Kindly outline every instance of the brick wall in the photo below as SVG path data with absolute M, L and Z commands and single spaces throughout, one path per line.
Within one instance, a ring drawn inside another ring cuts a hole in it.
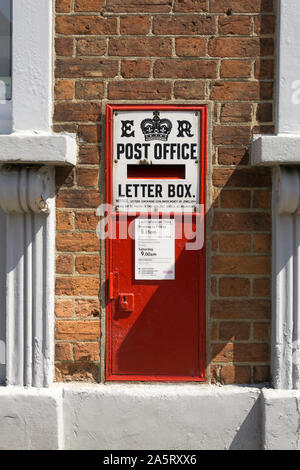
M 208 210 L 212 223 L 208 233 L 211 249 L 209 267 L 211 271 L 210 285 L 209 342 L 211 380 L 226 383 L 255 383 L 268 380 L 269 371 L 270 271 L 270 171 L 263 169 L 251 168 L 249 164 L 249 145 L 253 133 L 272 133 L 274 4 L 271 0 L 56 0 L 56 36 L 55 131 L 77 132 L 80 148 L 79 161 L 75 170 L 70 173 L 60 171 L 57 175 L 57 187 L 56 363 L 58 380 L 100 380 L 99 366 L 100 311 L 98 297 L 100 287 L 99 272 L 100 259 L 99 244 L 95 231 L 97 220 L 95 209 L 100 201 L 103 177 L 103 133 L 105 105 L 107 101 L 141 102 L 191 103 L 201 100 L 212 103 L 212 149 L 209 155 L 213 173 L 209 179 L 209 194 L 213 200 Z

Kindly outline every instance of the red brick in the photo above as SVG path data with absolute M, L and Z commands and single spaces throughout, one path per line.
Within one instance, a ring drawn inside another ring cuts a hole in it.
M 270 253 L 271 247 L 271 236 L 268 234 L 255 234 L 253 237 L 253 248 L 254 252 L 261 253 Z
M 99 186 L 98 185 L 99 175 L 99 170 L 94 168 L 78 168 L 77 171 L 77 182 L 78 186 L 95 187 Z
M 267 15 L 261 16 L 262 15 L 254 17 L 254 23 L 255 33 L 258 34 L 273 34 L 275 31 L 275 17 L 273 16 Z
M 56 229 L 59 230 L 68 230 L 66 231 L 72 230 L 73 223 L 72 220 L 72 213 L 68 211 L 57 211 L 56 218 Z
M 269 59 L 265 60 L 261 59 L 262 60 L 256 60 L 255 65 L 255 78 L 258 79 L 273 79 L 275 71 L 274 70 L 274 61 Z
M 99 240 L 97 237 L 96 233 L 86 233 L 76 232 L 71 234 L 67 233 L 58 233 L 56 237 L 56 245 L 58 251 L 77 252 L 86 251 L 99 251 Z
M 210 335 L 211 341 L 219 340 L 218 339 L 218 323 L 216 322 L 212 322 L 211 325 L 210 331 Z
M 76 260 L 75 267 L 76 271 L 80 274 L 99 274 L 100 270 L 100 260 L 99 256 L 89 256 L 83 255 L 85 256 L 76 256 Z
M 234 363 L 243 362 L 265 362 L 269 360 L 269 348 L 267 344 L 253 343 L 229 343 L 225 345 L 224 344 L 213 344 L 211 350 L 211 354 L 213 358 L 213 362 L 236 362 Z
M 270 271 L 270 258 L 267 256 L 232 256 L 228 255 L 220 256 L 216 255 L 212 257 L 211 273 L 216 274 L 257 274 L 268 275 Z
M 253 335 L 255 340 L 263 341 L 268 342 L 270 338 L 270 327 L 269 323 L 255 323 L 253 326 Z
M 72 358 L 72 349 L 71 344 L 67 343 L 57 343 L 55 347 L 55 360 L 58 361 L 70 361 Z
M 249 161 L 249 153 L 248 148 L 219 148 L 218 153 L 218 163 L 221 165 L 247 165 Z
M 234 319 L 239 320 L 265 320 L 270 318 L 271 314 L 271 302 L 268 300 L 239 300 L 237 299 L 233 300 L 229 300 L 220 299 L 216 300 L 212 300 L 211 305 L 211 318 L 221 320 L 229 319 L 234 320 Z
M 123 35 L 141 35 L 148 34 L 150 29 L 150 17 L 148 16 L 138 16 L 134 15 L 136 16 L 131 16 L 121 17 L 120 20 L 120 34 Z
M 189 15 L 179 16 L 175 15 L 171 16 L 166 16 L 163 15 L 154 17 L 153 24 L 153 30 L 154 34 L 163 35 L 213 35 L 216 30 L 216 21 L 214 17 L 210 16 L 205 16 Z
M 139 13 L 137 12 L 145 13 L 143 12 L 156 13 L 166 13 L 171 11 L 172 1 L 170 0 L 117 0 L 107 0 L 106 4 L 106 8 L 108 12 L 124 13 L 128 12 Z
M 73 300 L 71 299 L 64 300 L 58 299 L 60 300 L 57 299 L 55 303 L 55 313 L 56 317 L 64 318 L 68 318 L 73 316 Z
M 239 213 L 232 213 L 216 212 L 214 216 L 213 226 L 213 230 L 222 231 L 241 231 L 248 232 L 257 231 L 255 232 L 267 231 L 271 229 L 271 224 L 270 215 L 266 213 L 257 212 Z
M 219 241 L 220 252 L 225 253 L 236 253 L 251 252 L 251 239 L 250 235 L 242 234 L 220 234 Z
M 253 379 L 254 383 L 269 382 L 270 378 L 270 370 L 269 366 L 254 366 L 253 369 Z
M 150 76 L 151 64 L 152 63 L 148 60 L 136 59 L 138 60 L 122 60 L 121 69 L 121 73 L 122 77 L 127 78 L 146 78 Z
M 86 230 L 95 231 L 96 229 L 97 224 L 99 223 L 100 219 L 94 212 L 79 212 L 75 214 L 75 228 L 79 230 Z
M 88 145 L 82 145 L 80 148 L 79 155 L 79 159 L 78 163 L 83 164 L 98 164 L 100 160 L 100 154 L 101 152 L 100 147 Z
M 251 384 L 251 367 L 249 366 L 226 365 L 221 367 L 220 372 L 220 383 L 224 385 L 235 384 Z
M 243 191 L 239 190 L 226 190 L 228 189 L 221 191 L 220 200 L 220 204 L 221 208 L 225 208 L 230 209 L 228 208 L 239 209 L 237 208 L 245 209 L 250 208 L 251 198 L 251 196 L 250 191 L 244 190 Z
M 250 35 L 251 31 L 251 18 L 247 16 L 220 16 L 219 19 L 219 35 Z
M 221 105 L 221 122 L 251 122 L 252 118 L 252 105 L 248 103 L 226 103 Z
M 206 39 L 204 38 L 193 38 L 190 37 L 186 38 L 177 38 L 175 42 L 176 52 L 177 56 L 193 56 L 198 57 L 205 56 L 206 54 Z
M 171 85 L 169 82 L 159 81 L 132 81 L 128 82 L 124 81 L 114 81 L 109 83 L 108 95 L 109 99 L 140 100 L 150 100 L 154 99 L 163 100 L 171 98 Z
M 261 83 L 257 82 L 243 82 L 233 81 L 235 82 L 227 81 L 218 81 L 213 84 L 212 88 L 211 99 L 220 100 L 242 100 L 244 101 L 257 100 L 263 97 L 267 98 L 265 89 L 263 91 L 264 93 L 262 97 Z M 269 83 L 267 85 L 271 85 Z
M 69 190 L 62 190 L 58 192 L 56 203 L 58 208 L 81 208 L 79 209 L 88 208 L 96 208 L 100 203 L 100 198 L 99 191 L 93 189 L 87 190 L 76 190 L 78 189 L 73 190 L 67 189 Z
M 253 295 L 256 297 L 268 297 L 270 294 L 270 280 L 268 279 L 255 279 L 253 283 Z
M 220 340 L 229 341 L 244 341 L 249 339 L 250 333 L 250 324 L 245 322 L 239 322 L 233 321 L 235 322 L 221 322 L 219 328 L 219 336 Z
M 173 9 L 176 12 L 184 13 L 191 12 L 207 12 L 208 10 L 208 4 L 207 0 L 175 0 L 174 4 Z
M 86 318 L 93 318 L 100 317 L 100 304 L 98 298 L 97 300 L 93 300 L 77 299 L 75 305 L 75 309 L 76 315 L 77 317 Z
M 75 0 L 75 11 L 84 12 L 90 12 L 88 11 L 96 12 L 100 12 L 104 11 L 104 8 L 105 0 Z
M 172 55 L 172 43 L 170 38 L 141 37 L 135 38 L 121 37 L 123 38 L 111 38 L 109 41 L 109 47 L 108 52 L 110 56 L 120 56 L 124 57 L 128 56 L 137 56 L 144 57 L 155 56 L 159 57 L 170 56 Z
M 82 39 L 78 39 L 76 44 L 77 54 L 77 55 L 88 56 L 94 55 L 98 56 L 105 55 L 106 51 L 106 40 L 103 38 L 86 38 Z
M 95 278 L 85 277 L 56 277 L 56 291 L 57 295 L 64 296 L 97 296 L 99 293 L 99 279 Z
M 56 82 L 55 87 L 55 99 L 58 100 L 72 100 L 74 97 L 74 82 L 71 80 L 60 80 Z
M 202 60 L 176 59 L 170 59 L 168 60 L 156 60 L 153 71 L 154 77 L 159 78 L 202 78 L 200 79 L 209 78 L 215 78 L 217 71 L 217 66 L 215 61 L 200 59 Z
M 256 57 L 260 55 L 260 47 L 261 47 L 259 38 L 229 38 L 224 37 L 220 38 L 214 38 L 210 40 L 208 45 L 209 55 L 213 57 Z
M 210 4 L 211 12 L 222 13 L 228 12 L 233 13 L 250 13 L 273 12 L 273 0 L 230 0 L 230 2 L 227 0 L 211 0 Z
M 174 97 L 178 99 L 196 99 L 198 100 L 205 99 L 205 84 L 203 81 L 197 80 L 195 81 L 176 81 L 174 85 Z
M 237 144 L 244 145 L 250 143 L 251 137 L 251 131 L 249 126 L 214 126 L 214 143 L 217 145 L 239 145 Z
M 230 60 L 223 60 L 221 61 L 221 65 L 220 74 L 221 78 L 249 78 L 251 77 L 252 69 L 252 65 L 250 61 L 248 60 L 232 60 L 228 59 Z
M 217 282 L 216 278 L 211 278 L 211 294 L 214 296 L 218 295 L 217 294 Z
M 56 364 L 55 371 L 55 375 L 56 381 L 65 382 L 83 382 L 98 383 L 100 379 L 99 368 L 98 364 L 93 363 L 89 362 L 79 362 L 67 362 Z
M 69 13 L 71 10 L 71 0 L 56 0 L 55 3 L 55 8 L 57 13 Z
M 78 136 L 81 142 L 92 143 L 96 143 L 101 141 L 101 126 L 97 125 L 79 125 L 78 128 Z
M 62 78 L 114 78 L 118 73 L 118 62 L 115 60 L 108 59 L 90 58 L 80 57 L 78 58 L 67 58 L 57 59 L 56 64 L 56 73 L 57 77 Z
M 55 50 L 57 55 L 60 56 L 73 56 L 74 42 L 73 38 L 67 37 L 59 37 L 55 39 Z
M 56 257 L 56 273 L 63 274 L 72 274 L 73 268 L 73 257 L 69 255 L 61 255 Z
M 74 345 L 74 360 L 77 361 L 99 361 L 100 357 L 100 347 L 99 343 L 78 343 Z
M 98 320 L 81 321 L 79 320 L 60 320 L 56 322 L 56 339 L 61 340 L 95 340 L 99 339 L 100 335 L 100 324 Z
M 250 291 L 250 283 L 248 279 L 234 278 L 222 278 L 219 282 L 219 295 L 222 297 L 239 297 L 248 296 Z M 226 338 L 219 338 L 222 339 L 228 339 Z M 242 339 L 244 338 L 239 338 Z
M 269 170 L 264 168 L 259 169 L 255 168 L 239 169 L 219 168 L 215 168 L 213 174 L 213 182 L 215 186 L 220 186 L 222 187 L 226 185 L 227 188 L 232 187 L 250 188 L 253 187 L 266 187 L 271 186 L 271 174 Z
M 273 104 L 271 103 L 260 103 L 259 105 L 258 103 L 256 114 L 256 120 L 260 122 L 272 122 L 273 118 Z
M 98 100 L 103 98 L 104 96 L 104 84 L 103 82 L 85 81 L 81 81 L 76 83 L 75 92 L 75 96 L 77 99 L 90 100 Z
M 96 16 L 70 15 L 68 16 L 58 16 L 56 19 L 56 32 L 60 34 L 69 35 L 98 35 L 117 34 L 117 19 L 113 17 L 104 18 L 101 16 Z
M 93 121 L 99 121 L 101 113 L 101 105 L 97 103 L 70 103 L 57 103 L 55 107 L 55 119 L 58 121 Z

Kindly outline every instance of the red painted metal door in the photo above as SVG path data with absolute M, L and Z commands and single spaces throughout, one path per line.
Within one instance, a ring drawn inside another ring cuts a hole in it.
M 189 232 L 183 226 L 182 218 L 175 214 L 167 215 L 175 220 L 175 280 L 135 280 L 135 240 L 129 236 L 125 238 L 118 237 L 107 240 L 107 283 L 106 348 L 106 380 L 167 381 L 201 381 L 205 378 L 205 245 L 199 250 L 186 250 L 187 237 L 183 234 Z M 107 142 L 108 146 L 107 159 L 107 202 L 111 203 L 112 173 L 112 127 L 113 111 L 124 107 L 112 106 L 108 108 L 107 125 Z M 133 233 L 137 217 L 110 212 L 110 226 L 114 225 L 116 234 L 128 232 L 129 225 Z M 205 204 L 205 177 L 206 167 L 205 160 L 206 120 L 204 118 L 202 130 L 201 163 L 199 170 L 201 174 L 200 181 L 201 186 L 200 203 Z M 203 217 L 194 213 L 189 222 L 191 230 L 195 233 L 197 217 Z M 197 107 L 203 114 L 206 118 L 206 107 Z M 161 213 L 157 218 L 164 218 Z

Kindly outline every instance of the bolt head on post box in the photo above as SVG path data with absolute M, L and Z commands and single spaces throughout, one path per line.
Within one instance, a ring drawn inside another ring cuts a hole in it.
M 108 220 L 108 234 L 106 246 L 107 292 L 106 323 L 106 380 L 171 381 L 205 381 L 205 236 L 207 113 L 207 105 L 107 105 L 106 146 L 107 150 L 106 163 L 107 167 L 106 197 Z

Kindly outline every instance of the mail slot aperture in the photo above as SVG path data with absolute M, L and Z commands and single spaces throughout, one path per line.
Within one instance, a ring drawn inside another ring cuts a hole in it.
M 185 165 L 127 165 L 127 178 L 130 179 L 185 179 Z

